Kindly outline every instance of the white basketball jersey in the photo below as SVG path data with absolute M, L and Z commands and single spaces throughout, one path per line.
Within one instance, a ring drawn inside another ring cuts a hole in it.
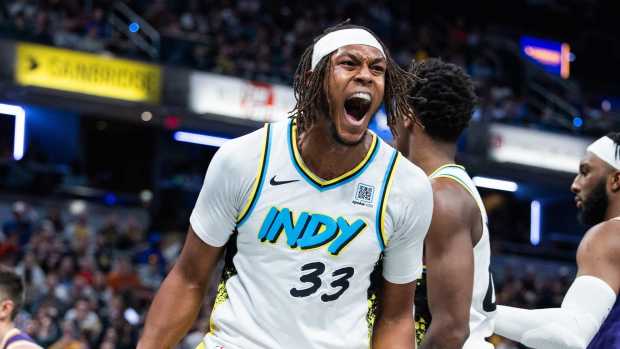
M 370 275 L 383 253 L 383 278 L 394 283 L 408 283 L 416 279 L 421 269 L 423 242 L 432 216 L 432 191 L 428 180 L 422 171 L 373 134 L 370 148 L 364 159 L 352 170 L 333 180 L 322 180 L 305 167 L 297 147 L 295 122 L 287 121 L 268 125 L 264 129 L 226 144 L 212 160 L 200 195 L 190 221 L 198 236 L 207 243 L 216 246 L 224 245 L 234 229 L 237 251 L 232 261 L 237 272 L 225 284 L 226 297 L 220 296 L 212 314 L 211 329 L 200 346 L 211 349 L 296 348 L 364 349 L 370 346 L 367 320 Z M 239 162 L 254 163 L 259 172 L 244 173 L 244 165 L 235 165 Z
M 441 167 L 430 175 L 431 178 L 448 178 L 454 180 L 465 188 L 471 195 L 480 209 L 480 213 L 483 221 L 483 230 L 481 238 L 474 247 L 474 284 L 470 314 L 470 335 L 464 345 L 463 349 L 478 349 L 493 348 L 493 345 L 484 340 L 493 334 L 494 328 L 494 319 L 496 307 L 495 300 L 495 294 L 492 276 L 490 273 L 490 245 L 488 225 L 488 218 L 481 198 L 474 183 L 462 166 L 452 164 Z

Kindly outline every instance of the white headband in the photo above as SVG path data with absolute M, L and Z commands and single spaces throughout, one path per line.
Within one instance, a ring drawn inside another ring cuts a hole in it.
M 311 66 L 311 70 L 313 70 L 322 58 L 341 47 L 349 45 L 358 44 L 370 46 L 378 49 L 385 58 L 385 55 L 382 46 L 374 36 L 364 29 L 356 28 L 349 28 L 336 31 L 325 35 L 314 44 Z
M 610 138 L 605 136 L 597 140 L 593 143 L 587 147 L 587 151 L 589 151 L 614 168 L 620 171 L 620 160 L 616 156 L 616 143 Z

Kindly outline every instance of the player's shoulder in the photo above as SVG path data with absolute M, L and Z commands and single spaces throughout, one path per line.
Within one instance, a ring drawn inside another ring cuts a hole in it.
M 17 329 L 14 329 L 9 332 L 9 336 L 5 342 L 5 347 L 8 349 L 42 349 L 42 347 L 37 344 L 32 338 L 25 333 Z
M 589 255 L 600 256 L 610 256 L 617 260 L 620 265 L 620 220 L 607 220 L 592 227 L 586 232 L 578 248 L 578 257 L 581 257 Z
M 477 212 L 478 207 L 472 195 L 469 190 L 465 185 L 450 177 L 439 177 L 431 179 L 431 183 L 435 205 L 438 209 L 445 208 L 462 212 L 467 211 L 473 211 Z
M 393 170 L 391 187 L 389 194 L 388 206 L 392 204 L 397 205 L 405 204 L 417 206 L 424 205 L 430 205 L 432 208 L 432 199 L 433 195 L 430 180 L 423 170 L 398 153 L 397 164 Z
M 432 193 L 431 183 L 427 175 L 421 168 L 414 164 L 401 154 L 398 154 L 398 165 L 394 168 L 393 181 L 393 186 L 392 190 L 396 189 L 404 194 L 412 194 L 419 193 L 428 195 L 428 194 Z
M 620 220 L 607 220 L 593 226 L 587 231 L 582 241 L 586 243 L 606 242 L 617 241 L 620 245 Z
M 216 164 L 224 170 L 237 171 L 247 168 L 251 169 L 255 169 L 255 165 L 259 160 L 265 147 L 267 127 L 262 127 L 250 133 L 227 141 L 220 147 L 214 156 L 212 163 Z
M 245 135 L 226 141 L 217 152 L 223 155 L 235 157 L 246 157 L 251 156 L 255 153 L 260 153 L 262 149 L 261 149 L 265 139 L 266 127 L 262 127 L 254 131 Z
M 34 342 L 27 341 L 25 340 L 20 340 L 22 341 L 17 341 L 8 346 L 7 349 L 43 349 L 43 347 L 39 345 Z

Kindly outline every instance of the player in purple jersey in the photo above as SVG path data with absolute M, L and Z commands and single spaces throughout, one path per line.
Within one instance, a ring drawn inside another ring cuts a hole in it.
M 496 333 L 535 349 L 620 349 L 620 305 L 617 300 L 617 295 L 620 290 L 620 133 L 611 133 L 596 141 L 587 148 L 587 153 L 580 163 L 579 172 L 571 186 L 582 223 L 593 226 L 586 233 L 579 246 L 577 253 L 578 275 L 566 295 L 560 308 L 529 310 L 499 306 L 496 321 Z
M 592 340 L 587 348 L 590 349 L 613 349 L 620 348 L 620 302 L 617 300 L 610 313 L 598 332 Z
M 14 325 L 14 320 L 20 308 L 24 301 L 24 287 L 23 282 L 20 276 L 10 269 L 0 266 L 0 349 L 42 349 L 29 336 L 18 329 Z

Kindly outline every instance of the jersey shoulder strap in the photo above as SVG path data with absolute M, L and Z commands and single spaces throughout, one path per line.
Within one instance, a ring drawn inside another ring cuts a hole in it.
M 247 219 L 250 215 L 261 193 L 266 174 L 269 161 L 270 150 L 272 143 L 272 125 L 267 122 L 264 126 L 264 133 L 261 146 L 260 144 L 261 153 L 252 188 L 250 194 L 245 203 L 237 218 L 237 227 L 241 226 Z
M 487 214 L 481 197 L 473 181 L 467 173 L 464 167 L 456 164 L 448 164 L 438 168 L 429 176 L 431 179 L 442 178 L 447 178 L 453 180 L 462 186 L 473 198 L 479 208 L 485 224 L 488 222 Z
M 38 348 L 38 346 L 31 337 L 24 333 L 20 331 L 8 338 L 3 348 L 1 349 L 9 349 L 11 345 L 19 341 L 23 341 L 27 342 L 31 344 L 33 348 Z

